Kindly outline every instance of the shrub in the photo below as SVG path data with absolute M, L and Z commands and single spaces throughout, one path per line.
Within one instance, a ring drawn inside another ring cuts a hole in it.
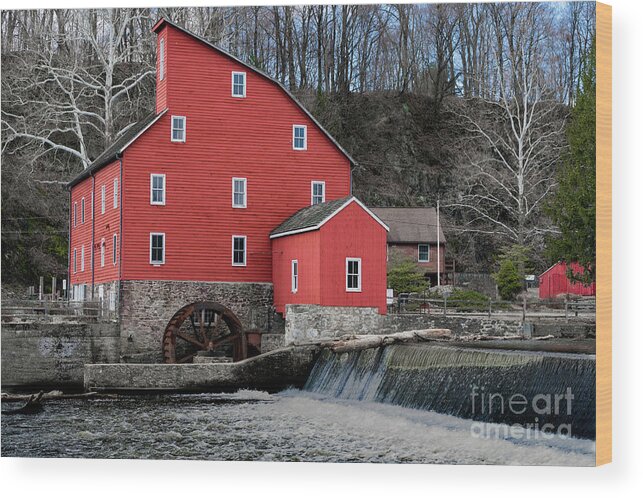
M 417 265 L 411 261 L 402 261 L 389 269 L 387 276 L 388 280 L 388 287 L 393 289 L 398 293 L 415 293 L 423 292 L 427 287 L 428 283 L 423 273 Z
M 513 300 L 523 289 L 523 283 L 524 277 L 519 270 L 515 263 L 509 259 L 505 259 L 501 262 L 499 271 L 494 275 L 500 296 L 504 300 Z

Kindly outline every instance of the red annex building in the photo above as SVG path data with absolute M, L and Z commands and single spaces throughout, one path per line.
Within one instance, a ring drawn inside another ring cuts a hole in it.
M 118 312 L 123 338 L 132 351 L 158 347 L 159 329 L 178 306 L 199 299 L 215 300 L 233 309 L 245 323 L 269 332 L 280 320 L 270 314 L 290 303 L 374 307 L 385 313 L 386 261 L 386 225 L 351 195 L 351 157 L 280 83 L 205 40 L 162 18 L 153 29 L 157 36 L 156 111 L 134 125 L 70 183 L 70 252 L 69 271 L 73 300 L 97 299 Z M 279 229 L 311 205 L 314 211 L 333 211 L 332 219 L 315 229 L 295 234 L 278 233 Z M 292 293 L 292 259 L 299 261 L 298 290 Z M 357 274 L 361 284 L 359 289 L 346 288 Z
M 567 275 L 568 265 L 563 260 L 553 265 L 539 276 L 539 296 L 541 299 L 554 298 L 560 295 L 567 294 L 582 296 L 596 296 L 596 284 L 584 285 L 583 283 L 571 281 Z M 574 262 L 569 264 L 575 273 L 582 273 L 583 269 L 579 264 Z

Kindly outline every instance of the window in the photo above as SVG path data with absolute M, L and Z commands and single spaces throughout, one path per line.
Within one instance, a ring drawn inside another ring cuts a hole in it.
M 118 206 L 118 180 L 116 177 L 113 182 L 113 208 L 117 208 Z
M 232 72 L 232 96 L 242 98 L 246 97 L 246 72 Z
M 81 272 L 84 272 L 85 270 L 85 256 L 84 245 L 82 245 L 81 248 Z
M 296 293 L 298 289 L 298 260 L 292 260 L 291 263 L 291 289 L 292 293 Z
M 238 236 L 236 235 L 232 237 L 232 266 L 246 266 L 246 236 Z
M 427 244 L 419 244 L 418 247 L 418 262 L 429 262 L 430 260 L 430 256 L 429 245 Z
M 73 209 L 73 226 L 76 227 L 77 225 L 77 202 L 74 202 Z
M 106 191 L 106 187 L 107 186 L 103 185 L 101 187 L 101 214 L 104 214 L 105 212 L 105 203 Z
M 325 202 L 325 182 L 321 181 L 313 181 L 311 185 L 311 204 L 313 205 Z
M 85 222 L 85 200 L 84 196 L 81 200 L 81 224 L 84 224 Z
M 307 146 L 307 127 L 304 125 L 293 125 L 293 150 L 306 150 Z
M 165 67 L 165 43 L 164 38 L 160 38 L 159 45 L 159 79 L 162 80 L 164 79 Z
M 361 258 L 346 258 L 346 291 L 353 292 L 361 292 Z
M 233 194 L 232 203 L 232 207 L 237 208 L 246 208 L 246 186 L 247 182 L 246 178 L 233 178 L 232 181 Z
M 165 260 L 165 233 L 150 233 L 150 263 L 154 265 L 159 265 L 164 264 Z
M 100 248 L 100 263 L 101 267 L 104 267 L 105 263 L 105 238 L 101 239 Z
M 113 249 L 112 253 L 113 259 L 113 265 L 116 265 L 117 263 L 117 250 L 118 244 L 117 246 L 118 238 L 117 234 L 114 234 L 113 237 Z
M 150 203 L 153 205 L 165 205 L 165 184 L 166 180 L 164 174 L 151 174 L 150 187 Z
M 186 138 L 186 118 L 183 116 L 172 116 L 172 120 L 171 139 L 172 142 L 185 142 Z
M 76 273 L 77 271 L 77 250 L 78 249 L 74 248 L 73 253 L 73 272 Z

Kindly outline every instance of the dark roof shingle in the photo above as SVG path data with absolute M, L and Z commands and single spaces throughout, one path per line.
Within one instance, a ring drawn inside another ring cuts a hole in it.
M 388 241 L 394 243 L 437 243 L 437 222 L 436 209 L 427 207 L 417 207 L 415 208 L 370 208 L 381 220 L 389 226 Z M 441 226 L 440 229 L 440 242 L 445 244 L 445 239 Z
M 273 236 L 298 230 L 311 229 L 317 226 L 341 207 L 353 197 L 348 196 L 343 198 L 313 205 L 303 208 L 298 211 L 272 231 L 270 235 Z

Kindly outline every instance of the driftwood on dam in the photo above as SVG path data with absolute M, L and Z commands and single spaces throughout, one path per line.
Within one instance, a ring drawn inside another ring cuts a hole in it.
M 40 391 L 39 393 L 30 396 L 25 405 L 19 408 L 10 410 L 2 410 L 2 415 L 21 414 L 33 414 L 42 412 L 43 408 L 41 402 L 44 392 Z
M 447 329 L 426 329 L 408 331 L 387 335 L 344 336 L 336 340 L 326 341 L 319 344 L 321 348 L 328 348 L 336 353 L 341 353 L 381 347 L 394 344 L 411 343 L 416 343 L 430 341 L 448 340 L 452 338 L 451 331 Z

